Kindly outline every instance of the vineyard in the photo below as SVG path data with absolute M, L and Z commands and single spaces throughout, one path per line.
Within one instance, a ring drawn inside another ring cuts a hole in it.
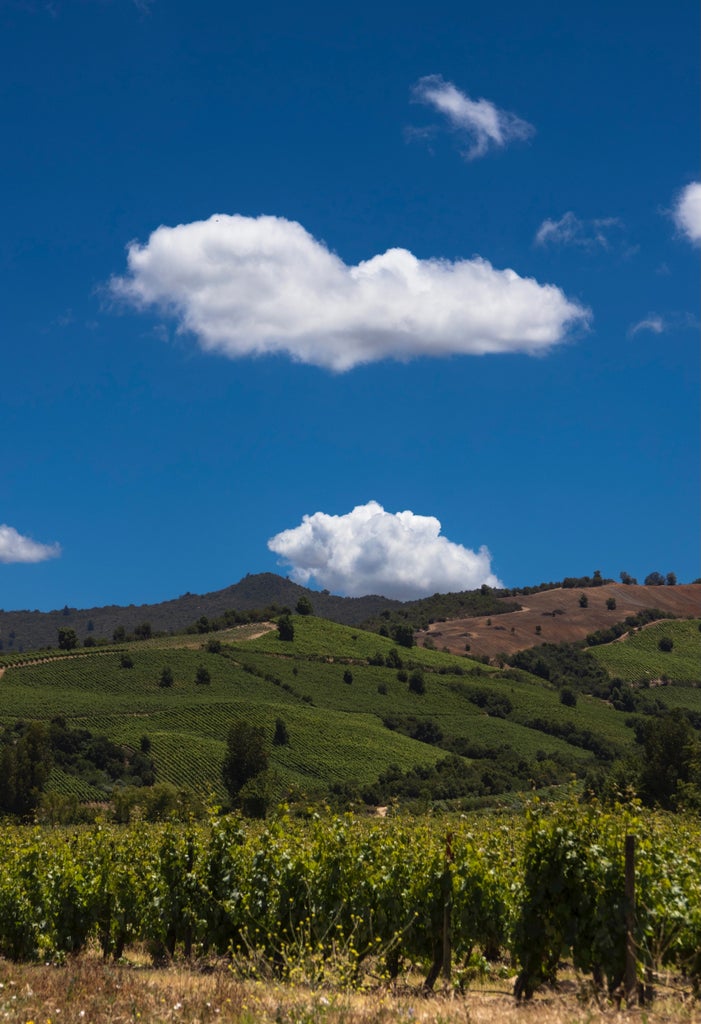
M 205 823 L 115 826 L 46 830 L 7 826 L 0 836 L 0 954 L 12 960 L 57 960 L 96 946 L 105 957 L 120 958 L 136 948 L 147 949 L 155 963 L 224 956 L 239 975 L 345 986 L 376 984 L 419 970 L 431 988 L 441 972 L 463 986 L 477 973 L 500 969 L 516 975 L 516 994 L 529 999 L 541 985 L 554 983 L 564 961 L 614 995 L 620 988 L 625 964 L 626 924 L 623 849 L 627 834 L 637 837 L 634 937 L 638 979 L 650 989 L 665 971 L 699 989 L 701 982 L 701 829 L 699 822 L 641 812 L 633 805 L 613 813 L 571 802 L 551 811 L 535 803 L 519 820 L 496 816 L 434 820 L 318 818 L 305 822 L 281 816 L 264 825 L 245 825 L 237 817 L 213 818 Z
M 701 684 L 701 636 L 699 619 L 691 620 L 673 620 L 655 623 L 626 638 L 624 642 L 607 644 L 592 648 L 592 653 L 608 672 L 629 682 L 669 679 L 678 683 Z M 674 646 L 668 651 L 660 650 L 659 643 L 664 638 L 669 638 Z
M 624 750 L 633 741 L 623 717 L 595 698 L 581 697 L 577 709 L 562 705 L 556 687 L 525 672 L 502 672 L 469 659 L 423 649 L 399 649 L 387 638 L 310 617 L 295 617 L 295 640 L 281 644 L 276 630 L 251 638 L 261 627 L 221 631 L 214 652 L 204 637 L 156 638 L 127 645 L 130 667 L 124 668 L 125 647 L 102 648 L 38 662 L 33 656 L 7 656 L 0 686 L 0 725 L 21 719 L 49 723 L 54 716 L 64 716 L 69 724 L 136 749 L 147 734 L 158 780 L 192 788 L 203 796 L 224 797 L 220 773 L 228 730 L 235 721 L 245 719 L 272 735 L 277 718 L 285 719 L 291 742 L 271 749 L 271 766 L 282 786 L 320 793 L 333 784 L 371 785 L 392 766 L 404 772 L 434 764 L 446 756 L 446 747 L 416 740 L 406 723 L 430 723 L 434 735 L 442 735 L 458 750 L 497 752 L 507 747 L 534 767 L 544 765 L 543 771 L 566 776 L 595 761 L 595 753 L 580 744 L 568 742 L 568 730 L 581 726 L 611 749 Z M 58 792 L 96 800 L 105 797 L 99 786 L 76 789 L 75 782 L 55 772 L 50 786 Z M 420 696 L 408 689 L 406 672 L 423 671 L 426 689 Z M 171 668 L 174 684 L 165 690 L 158 682 L 164 666 Z M 199 685 L 195 678 L 201 665 L 207 669 L 209 684 Z

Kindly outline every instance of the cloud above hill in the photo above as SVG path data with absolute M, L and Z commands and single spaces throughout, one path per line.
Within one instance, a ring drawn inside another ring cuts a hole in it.
M 58 557 L 62 552 L 59 544 L 48 545 L 40 543 L 20 534 L 17 530 L 7 524 L 0 524 L 0 563 L 6 564 L 15 563 L 35 563 Z
M 377 501 L 370 501 L 342 516 L 320 512 L 304 516 L 301 524 L 278 534 L 268 541 L 268 548 L 293 568 L 292 579 L 305 586 L 313 580 L 322 587 L 349 596 L 376 594 L 401 600 L 409 600 L 433 594 L 474 589 L 484 584 L 498 588 L 502 584 L 491 571 L 491 554 L 483 545 L 477 553 L 440 535 L 441 523 L 436 517 L 419 515 L 409 510 L 396 513 L 387 512 Z
M 701 244 L 701 182 L 692 182 L 685 187 L 678 196 L 673 212 L 674 219 L 677 226 L 693 244 Z
M 479 256 L 468 260 L 419 259 L 405 249 L 395 248 L 355 265 L 348 265 L 297 223 L 273 216 L 213 215 L 209 220 L 156 229 L 144 246 L 134 242 L 128 246 L 128 274 L 111 279 L 111 294 L 141 310 L 156 308 L 176 317 L 181 331 L 192 332 L 204 350 L 236 358 L 254 355 L 285 354 L 293 360 L 342 372 L 359 365 L 390 358 L 403 361 L 422 356 L 478 355 L 490 353 L 541 353 L 564 340 L 569 327 L 587 322 L 589 313 L 554 285 L 542 285 L 509 269 L 497 270 Z
M 429 75 L 421 78 L 413 88 L 412 93 L 415 100 L 430 106 L 446 117 L 451 127 L 464 139 L 466 145 L 463 154 L 468 161 L 483 156 L 492 148 L 503 148 L 510 142 L 529 138 L 535 131 L 533 126 L 510 112 L 500 109 L 492 102 L 482 98 L 476 101 L 458 89 L 453 83 L 446 81 L 439 75 Z

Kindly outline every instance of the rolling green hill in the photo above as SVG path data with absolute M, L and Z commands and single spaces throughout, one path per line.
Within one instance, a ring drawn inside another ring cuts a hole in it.
M 286 722 L 290 745 L 270 746 L 270 763 L 279 789 L 319 797 L 335 786 L 364 791 L 385 774 L 427 773 L 451 755 L 465 775 L 463 788 L 477 795 L 561 780 L 626 751 L 634 742 L 628 718 L 600 700 L 580 694 L 575 707 L 565 705 L 554 685 L 520 670 L 501 671 L 466 658 L 423 649 L 398 647 L 387 638 L 310 616 L 294 616 L 294 641 L 282 642 L 275 628 L 254 637 L 263 627 L 240 627 L 205 637 L 169 637 L 132 643 L 126 648 L 99 648 L 35 663 L 16 664 L 16 656 L 7 656 L 0 684 L 0 725 L 64 717 L 70 727 L 90 730 L 135 750 L 147 736 L 158 779 L 220 799 L 225 796 L 220 774 L 229 727 L 240 719 L 262 727 L 270 741 L 278 718 Z M 93 773 L 89 780 L 54 771 L 50 787 L 86 799 L 104 798 L 109 783 Z M 158 684 L 165 666 L 172 670 L 175 683 L 167 688 Z M 409 682 L 415 672 L 422 674 L 424 693 L 413 692 Z M 194 681 L 199 667 L 206 667 L 211 682 L 203 685 Z M 134 667 L 121 667 L 126 652 Z

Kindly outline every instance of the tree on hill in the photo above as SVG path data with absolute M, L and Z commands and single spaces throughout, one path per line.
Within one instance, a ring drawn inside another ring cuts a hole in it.
M 199 665 L 195 677 L 195 683 L 201 685 L 209 684 L 211 680 L 210 672 L 205 665 Z
M 159 681 L 159 686 L 163 688 L 171 688 L 174 684 L 174 677 L 171 667 L 166 666 L 162 669 Z
M 278 636 L 281 641 L 290 642 L 294 640 L 294 626 L 291 617 L 288 615 L 282 615 L 278 621 Z
M 416 669 L 410 674 L 408 682 L 408 688 L 410 692 L 420 695 L 425 694 L 425 682 L 423 674 L 420 669 Z
M 288 729 L 285 722 L 282 718 L 277 718 L 276 721 L 273 737 L 273 745 L 278 746 L 282 746 L 289 745 L 290 741 Z
M 296 612 L 300 615 L 313 615 L 314 609 L 310 600 L 306 595 L 302 595 L 299 599 L 296 605 Z
M 620 576 L 621 582 L 625 585 L 633 585 L 637 584 L 637 579 L 625 571 L 621 571 Z
M 229 731 L 227 738 L 227 747 L 222 769 L 222 779 L 232 801 L 236 802 L 243 787 L 266 770 L 268 765 L 268 755 L 265 747 L 264 730 L 241 720 L 234 724 Z
M 78 645 L 78 638 L 75 630 L 68 627 L 61 627 L 58 631 L 58 647 L 62 650 L 74 650 Z
M 35 810 L 38 805 L 52 767 L 52 755 L 49 731 L 43 723 L 34 722 L 22 729 L 8 730 L 0 738 L 0 813 L 10 813 L 24 816 Z
M 401 646 L 409 649 L 415 645 L 414 633 L 411 625 L 405 624 L 398 624 L 394 629 L 392 634 L 395 641 Z
M 654 571 L 656 572 L 652 572 L 645 577 L 644 584 L 647 586 L 660 586 L 664 585 L 665 581 L 664 577 L 661 573 Z

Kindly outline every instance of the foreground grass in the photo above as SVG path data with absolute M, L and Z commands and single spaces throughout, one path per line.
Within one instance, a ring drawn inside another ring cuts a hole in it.
M 598 1003 L 573 980 L 563 981 L 556 990 L 540 994 L 530 1004 L 516 1004 L 511 995 L 512 979 L 496 979 L 473 987 L 465 995 L 446 990 L 427 997 L 421 992 L 419 978 L 416 987 L 379 987 L 371 991 L 353 992 L 304 986 L 239 980 L 226 966 L 217 966 L 207 973 L 176 966 L 161 971 L 135 965 L 108 965 L 86 956 L 62 966 L 40 965 L 17 965 L 0 959 L 0 1020 L 28 1024 L 118 1024 L 138 1021 L 153 1024 L 226 1022 L 230 1024 L 388 1024 L 418 1022 L 429 1024 L 483 1024 L 502 1021 L 506 1024 L 597 1024 L 614 1021 L 648 1024 L 700 1024 L 701 1008 L 681 989 L 660 994 L 653 1008 L 624 1010 Z

